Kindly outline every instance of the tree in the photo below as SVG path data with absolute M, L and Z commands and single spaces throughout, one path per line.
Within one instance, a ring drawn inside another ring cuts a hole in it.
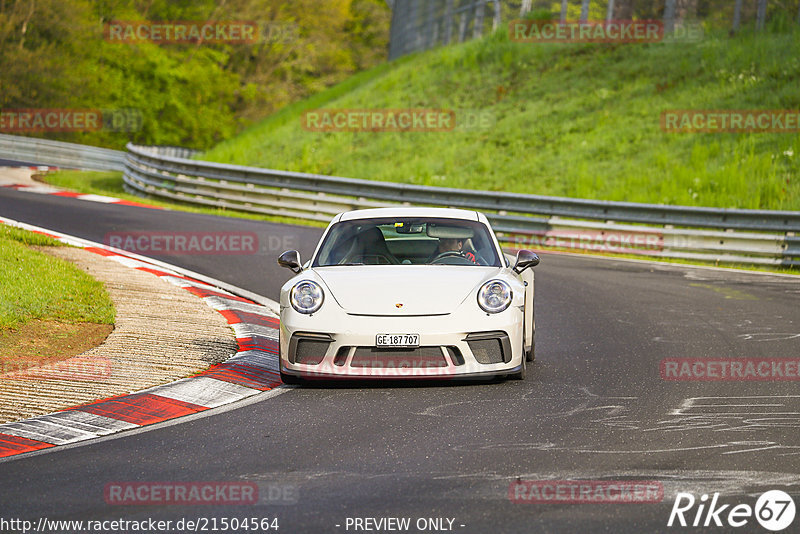
M 582 0 L 581 10 L 580 21 L 585 23 L 588 19 L 589 9 L 590 0 Z
M 664 14 L 664 30 L 665 34 L 671 34 L 674 30 L 675 22 L 676 0 L 666 0 Z
M 53 0 L 0 0 L 0 106 L 5 110 L 27 108 L 106 109 L 134 109 L 142 114 L 141 128 L 134 132 L 48 133 L 48 137 L 121 148 L 128 140 L 145 144 L 168 144 L 207 148 L 236 133 L 243 125 L 261 118 L 290 103 L 338 83 L 355 72 L 386 60 L 390 12 L 384 0 L 292 0 Z M 103 39 L 103 24 L 112 20 L 195 21 L 229 20 L 258 22 L 262 40 L 246 44 L 176 43 L 168 44 L 111 42 Z
M 764 29 L 766 14 L 767 0 L 758 0 L 757 15 L 756 29 L 760 31 Z
M 483 32 L 483 24 L 486 0 L 477 0 L 475 7 L 475 20 L 473 30 L 473 37 L 478 38 L 482 36 Z
M 737 32 L 740 27 L 741 20 L 742 0 L 736 0 L 734 8 L 734 14 L 732 31 Z
M 80 56 L 94 57 L 94 42 L 97 38 L 89 0 L 72 1 L 69 5 L 57 0 L 16 0 L 12 1 L 0 1 L 0 107 L 64 107 L 75 106 L 80 103 L 91 104 L 92 98 L 86 96 L 98 89 L 95 79 L 84 68 L 86 62 Z

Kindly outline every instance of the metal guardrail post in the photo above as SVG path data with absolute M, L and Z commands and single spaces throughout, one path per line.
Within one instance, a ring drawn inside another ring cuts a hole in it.
M 0 134 L 0 156 L 7 159 L 72 169 L 93 170 L 123 170 L 125 162 L 125 152 L 79 144 L 62 142 L 38 138 Z

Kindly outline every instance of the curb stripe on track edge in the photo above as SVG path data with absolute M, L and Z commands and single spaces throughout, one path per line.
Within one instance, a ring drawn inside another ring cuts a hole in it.
M 50 414 L 10 423 L 0 424 L 0 458 L 17 455 L 93 438 L 125 430 L 153 424 L 218 407 L 281 386 L 278 368 L 278 320 L 264 307 L 198 280 L 150 266 L 144 262 L 107 249 L 93 246 L 83 246 L 87 250 L 136 269 L 151 273 L 192 293 L 223 315 L 234 329 L 239 350 L 233 357 L 191 377 L 131 394 L 103 399 Z M 70 236 L 40 230 L 38 232 L 60 240 L 69 239 Z

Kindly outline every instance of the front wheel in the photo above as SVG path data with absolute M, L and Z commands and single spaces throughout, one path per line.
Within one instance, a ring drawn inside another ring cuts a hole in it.
M 526 350 L 525 353 L 526 359 L 529 363 L 535 361 L 535 336 L 532 340 L 532 344 L 530 350 Z

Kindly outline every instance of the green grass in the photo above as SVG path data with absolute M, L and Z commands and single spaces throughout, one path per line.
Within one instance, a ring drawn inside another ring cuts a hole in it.
M 115 317 L 115 309 L 103 284 L 67 261 L 53 257 L 29 247 L 29 245 L 52 246 L 58 243 L 48 237 L 0 224 L 0 331 L 12 329 L 35 319 L 54 320 L 70 323 L 87 322 L 102 324 L 113 324 Z
M 307 101 L 294 104 L 204 154 L 202 159 L 295 171 L 419 184 L 585 198 L 681 205 L 791 210 L 800 210 L 800 135 L 789 133 L 705 134 L 665 133 L 660 128 L 660 112 L 670 109 L 800 109 L 800 32 L 710 34 L 698 43 L 601 45 L 585 44 L 530 44 L 510 42 L 504 30 L 487 38 L 410 56 L 363 73 Z M 450 132 L 398 133 L 316 133 L 301 128 L 302 111 L 315 108 L 440 108 L 487 114 L 494 124 L 488 128 L 459 128 Z
M 4 224 L 0 224 L 0 239 L 15 241 L 30 246 L 67 246 L 66 244 L 43 234 L 22 229 Z

